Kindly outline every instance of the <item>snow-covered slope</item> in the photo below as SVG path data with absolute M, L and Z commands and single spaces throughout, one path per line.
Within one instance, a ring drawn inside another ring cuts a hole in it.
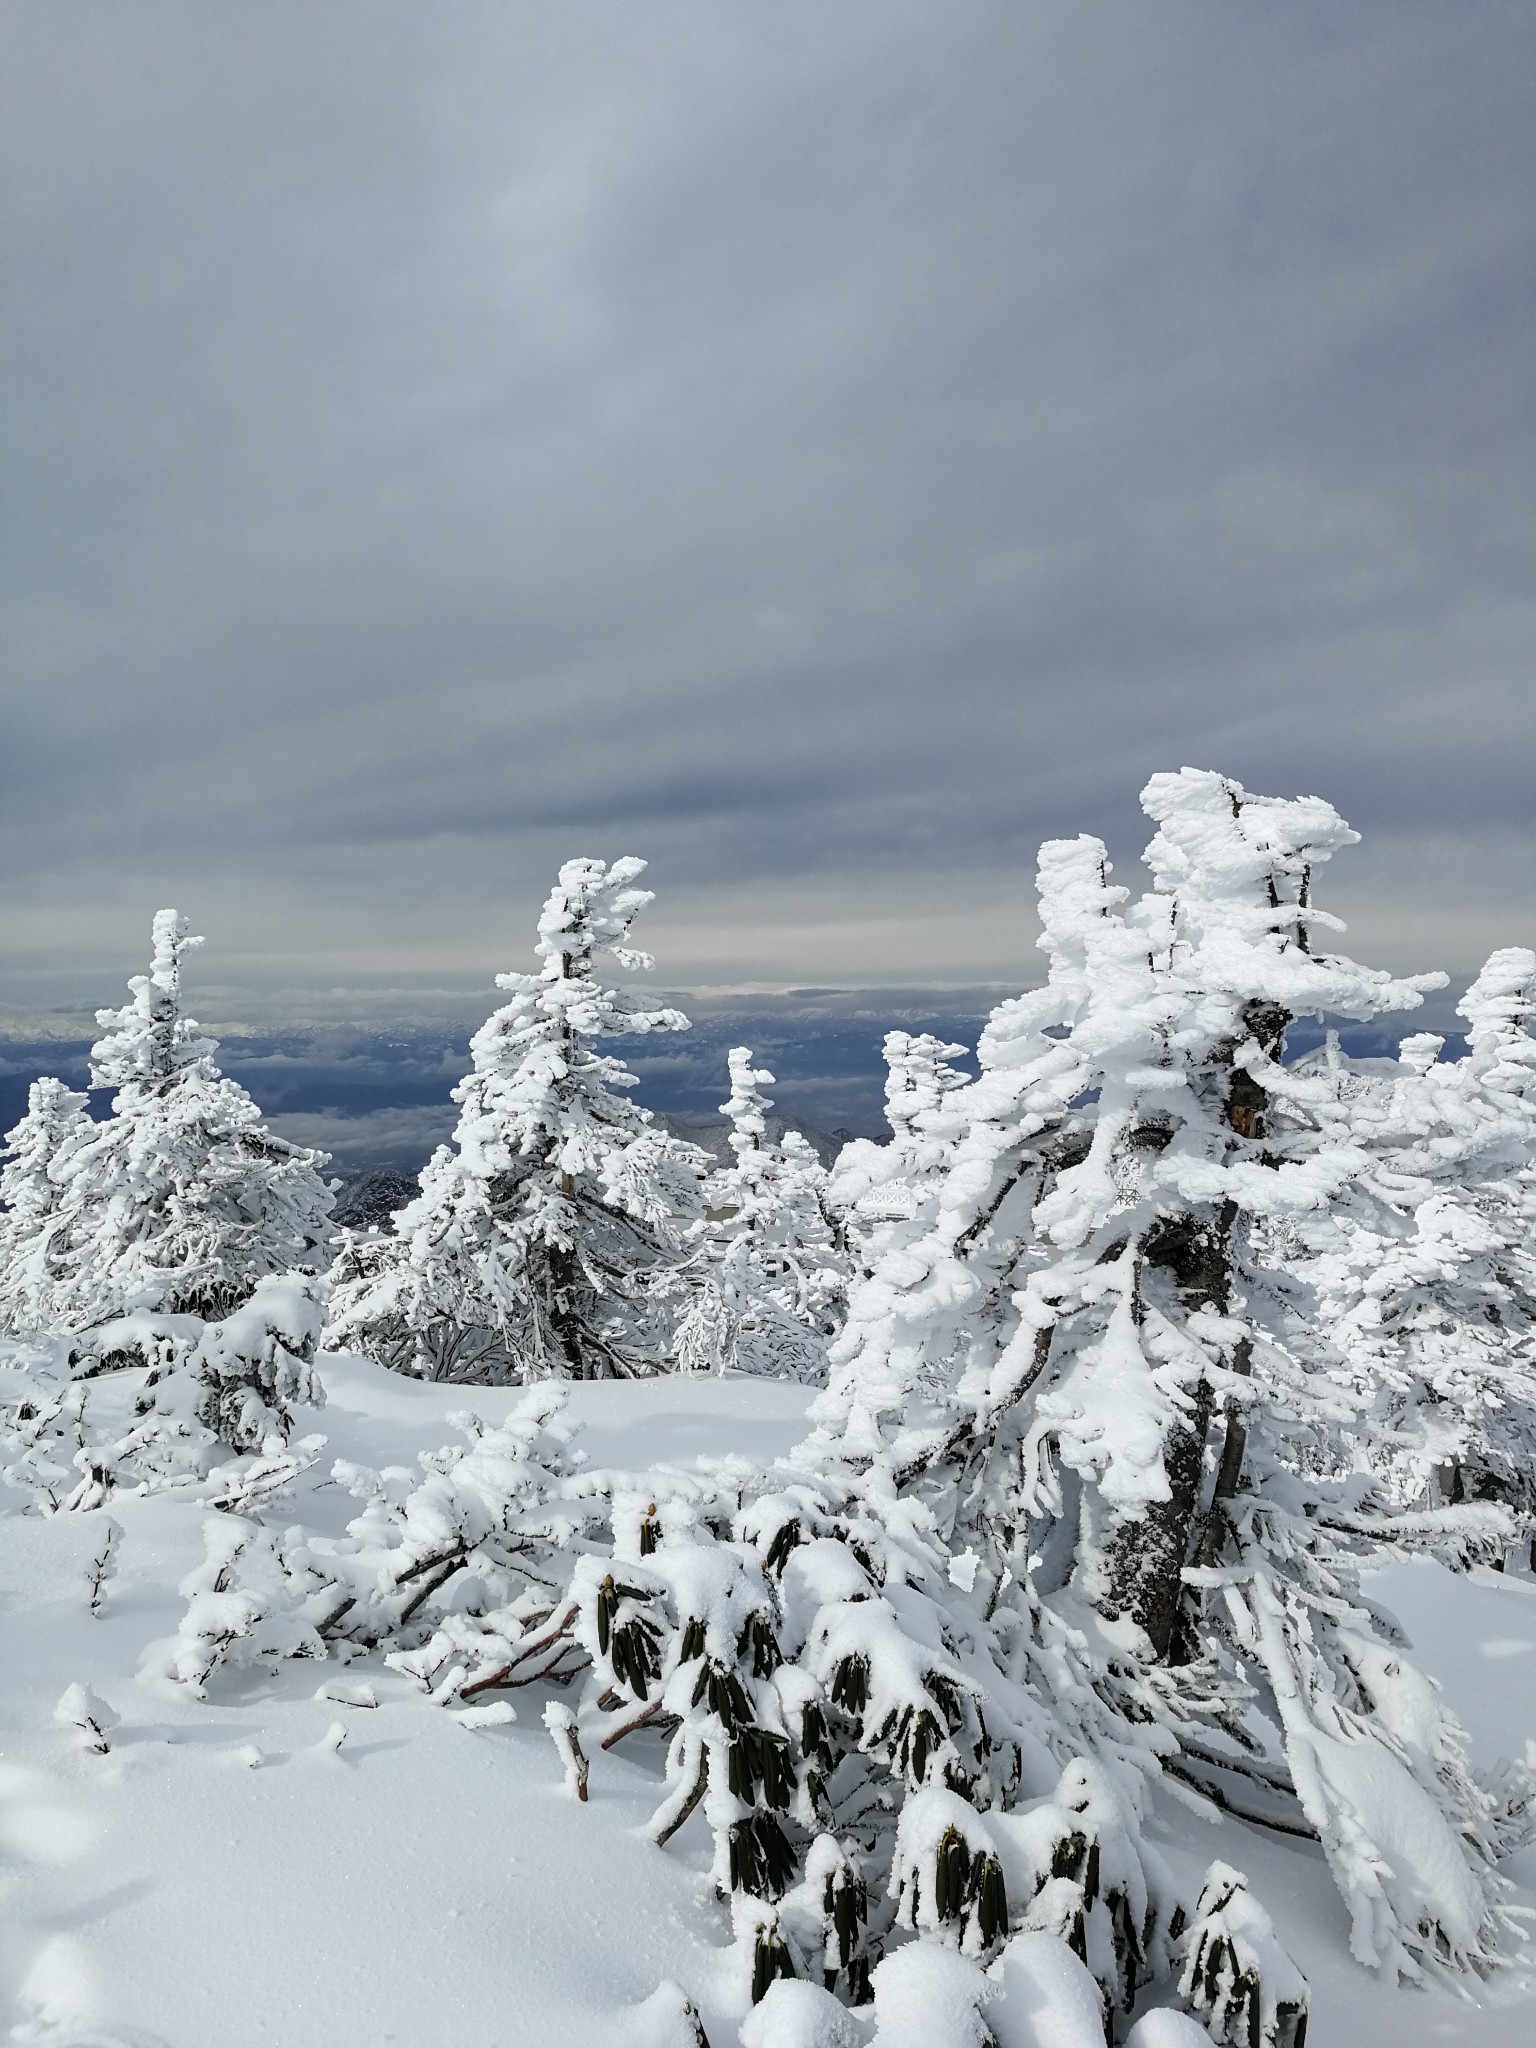
M 730 1928 L 705 1879 L 709 1836 L 698 1818 L 661 1851 L 642 1832 L 659 1796 L 662 1745 L 642 1733 L 608 1754 L 590 1737 L 590 1800 L 575 1803 L 542 1720 L 543 1691 L 516 1695 L 517 1722 L 469 1731 L 378 1660 L 281 1663 L 269 1674 L 218 1675 L 204 1704 L 151 1675 L 150 1646 L 174 1634 L 185 1607 L 177 1583 L 203 1561 L 203 1510 L 171 1492 L 112 1500 L 124 1539 L 99 1617 L 90 1612 L 85 1575 L 103 1516 L 0 1514 L 0 2039 L 55 2048 L 504 2048 L 671 2048 L 682 1999 L 656 1991 L 668 1978 L 694 1999 L 714 2048 L 731 2048 L 747 2014 Z M 1529 2039 L 1531 1991 L 1515 1972 L 1464 2001 L 1439 1988 L 1390 1990 L 1347 1958 L 1347 1917 L 1317 1849 L 1231 1821 L 1211 1825 L 1169 1801 L 1157 1844 L 1191 1889 L 1216 1855 L 1246 1870 L 1312 1985 L 1311 2048 L 1372 2042 L 1513 2045 Z M 1536 1725 L 1536 1584 L 1483 1571 L 1459 1580 L 1424 1562 L 1381 1575 L 1382 1586 L 1486 1757 L 1515 1750 Z M 762 1380 L 700 1378 L 571 1387 L 570 1405 L 592 1464 L 636 1470 L 738 1451 L 762 1462 L 784 1454 L 802 1433 L 807 1390 Z M 293 1518 L 339 1528 L 355 1506 L 325 1476 L 333 1458 L 398 1465 L 447 1440 L 471 1390 L 420 1385 L 348 1357 L 325 1360 L 327 1453 L 303 1480 Z M 117 1715 L 103 1755 L 53 1716 L 62 1694 L 80 1682 Z M 473 1405 L 493 1424 L 517 1402 L 516 1390 L 473 1389 Z M 94 1383 L 92 1400 L 127 1406 L 137 1373 Z M 1536 1854 L 1515 1875 L 1536 1884 Z

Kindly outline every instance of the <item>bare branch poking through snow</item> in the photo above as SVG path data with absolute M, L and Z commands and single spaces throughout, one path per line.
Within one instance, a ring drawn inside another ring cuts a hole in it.
M 545 1707 L 543 1721 L 565 1766 L 565 1783 L 584 1804 L 588 1797 L 588 1762 L 580 1746 L 575 1715 L 570 1708 L 559 1702 L 550 1701 Z
M 99 1539 L 85 1568 L 85 1578 L 91 1613 L 99 1618 L 105 1610 L 107 1585 L 115 1575 L 117 1556 L 123 1533 L 120 1524 L 107 1516 L 102 1523 Z
M 110 1748 L 107 1734 L 118 1726 L 119 1718 L 113 1709 L 83 1684 L 75 1683 L 67 1688 L 54 1710 L 55 1722 L 78 1730 L 83 1748 L 105 1755 Z

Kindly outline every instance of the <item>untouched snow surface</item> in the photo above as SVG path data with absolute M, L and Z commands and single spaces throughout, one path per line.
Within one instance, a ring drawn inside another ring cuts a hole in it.
M 174 1633 L 185 1606 L 176 1585 L 203 1560 L 202 1509 L 165 1494 L 112 1500 L 124 1536 L 101 1616 L 90 1614 L 84 1573 L 103 1517 L 0 1514 L 0 2040 L 19 2048 L 447 2048 L 624 2048 L 672 2038 L 656 1987 L 669 1978 L 693 1996 L 715 2048 L 732 2048 L 746 2018 L 739 1956 L 704 1879 L 708 1840 L 695 1820 L 662 1852 L 642 1832 L 659 1796 L 662 1745 L 643 1733 L 606 1755 L 592 1730 L 590 1801 L 576 1804 L 543 1721 L 545 1690 L 515 1694 L 516 1722 L 465 1729 L 379 1661 L 282 1664 L 270 1678 L 228 1677 L 205 1705 L 147 1675 L 146 1650 Z M 1158 1843 L 1191 1896 L 1215 1856 L 1244 1869 L 1312 1985 L 1311 2046 L 1458 2043 L 1510 2048 L 1530 2040 L 1536 1995 L 1518 1971 L 1462 2000 L 1442 1988 L 1390 1990 L 1347 1958 L 1348 1919 L 1316 1848 L 1234 1822 L 1206 1823 L 1169 1799 Z M 1464 1580 L 1422 1563 L 1376 1574 L 1371 1590 L 1393 1608 L 1469 1729 L 1478 1761 L 1517 1751 L 1536 1729 L 1536 1583 L 1482 1571 Z M 808 1390 L 755 1379 L 671 1380 L 571 1388 L 591 1464 L 630 1470 L 735 1451 L 766 1462 L 801 1435 Z M 288 1512 L 339 1527 L 355 1506 L 322 1476 L 338 1456 L 382 1468 L 455 1438 L 447 1416 L 470 1406 L 494 1424 L 519 1398 L 514 1390 L 424 1387 L 354 1360 L 325 1360 L 327 1453 Z M 117 1718 L 105 1755 L 58 1705 L 70 1686 L 86 1686 Z M 1536 1850 L 1511 1866 L 1532 1905 Z

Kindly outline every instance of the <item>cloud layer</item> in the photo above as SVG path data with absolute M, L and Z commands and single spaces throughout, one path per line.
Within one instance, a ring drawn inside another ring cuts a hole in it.
M 1329 892 L 1371 958 L 1456 969 L 1533 931 L 1530 109 L 1536 20 L 1525 5 L 1110 9 L 1077 5 L 368 6 L 19 5 L 0 24 L 7 493 L 1 926 L 12 1002 L 37 1008 L 133 970 L 158 902 L 193 913 L 232 1014 L 245 990 L 424 980 L 474 986 L 523 961 L 552 868 L 574 851 L 647 854 L 660 895 L 646 937 L 675 983 L 1030 978 L 1032 851 L 1043 835 L 1094 829 L 1133 860 L 1145 774 L 1194 760 L 1274 791 L 1328 794 L 1368 836 Z

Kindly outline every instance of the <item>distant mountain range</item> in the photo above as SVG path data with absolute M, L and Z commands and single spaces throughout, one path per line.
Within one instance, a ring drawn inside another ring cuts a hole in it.
M 849 1135 L 883 1135 L 883 1040 L 887 1030 L 928 1031 L 972 1048 L 1001 989 L 802 990 L 723 997 L 678 992 L 676 999 L 694 1019 L 691 1030 L 624 1043 L 623 1056 L 638 1080 L 634 1098 L 666 1119 L 669 1127 L 720 1157 L 725 1127 L 716 1110 L 727 1093 L 727 1050 L 740 1043 L 775 1075 L 776 1128 L 798 1127 L 826 1161 Z M 375 1171 L 411 1177 L 452 1130 L 457 1116 L 449 1092 L 468 1067 L 468 1025 L 327 1023 L 224 1035 L 219 1058 L 225 1071 L 247 1088 L 274 1129 L 296 1142 L 326 1150 L 349 1187 Z M 30 1037 L 0 1033 L 0 1133 L 10 1129 L 25 1112 L 28 1084 L 40 1074 L 55 1074 L 75 1088 L 87 1085 L 90 1038 L 54 1032 Z M 1382 1026 L 1343 1026 L 1344 1046 L 1355 1056 L 1392 1053 L 1403 1025 L 1388 1019 Z M 1448 1058 L 1462 1050 L 1452 995 L 1432 998 L 1412 1021 L 1417 1027 L 1446 1032 Z M 1307 1019 L 1288 1036 L 1292 1057 L 1319 1041 L 1322 1030 Z M 92 1112 L 105 1115 L 110 1097 L 98 1090 Z
M 359 1231 L 382 1227 L 418 1193 L 418 1180 L 392 1168 L 384 1167 L 331 1174 L 341 1180 L 332 1217 L 338 1226 Z M 695 1145 L 723 1164 L 729 1158 L 728 1125 L 725 1117 L 682 1116 L 656 1111 L 656 1121 L 680 1139 Z M 830 1166 L 845 1143 L 856 1134 L 849 1131 L 829 1131 L 778 1116 L 767 1118 L 768 1137 L 777 1142 L 789 1128 L 799 1129 L 824 1165 Z

